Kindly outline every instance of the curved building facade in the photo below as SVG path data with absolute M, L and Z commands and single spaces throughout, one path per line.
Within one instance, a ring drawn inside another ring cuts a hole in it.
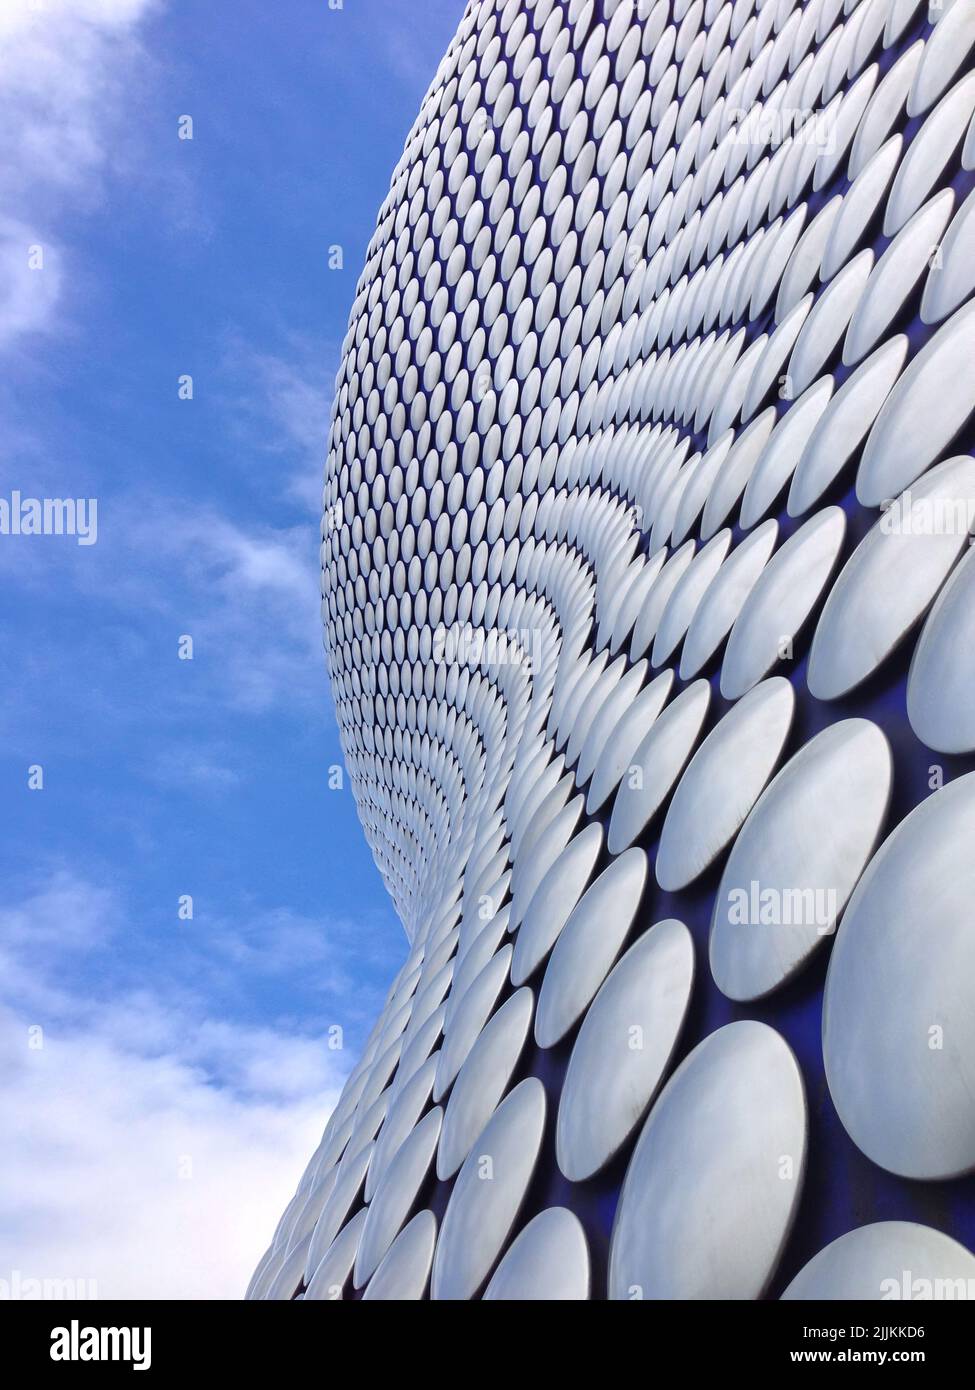
M 408 939 L 407 958 L 248 1293 L 271 1298 L 614 1298 L 909 1297 L 975 1277 L 975 571 L 969 539 L 975 508 L 972 413 L 975 408 L 975 6 L 968 0 L 709 0 L 470 0 L 395 167 L 357 287 L 338 377 L 325 485 L 322 612 L 331 683 L 357 812 Z

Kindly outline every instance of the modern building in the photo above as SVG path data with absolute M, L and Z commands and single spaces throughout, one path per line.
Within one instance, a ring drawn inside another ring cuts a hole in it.
M 337 385 L 325 490 L 322 611 L 332 688 L 358 814 L 409 941 L 388 999 L 248 1292 L 254 1298 L 747 1298 L 975 1294 L 975 605 L 973 413 L 975 406 L 975 2 L 954 0 L 582 0 L 470 0 L 396 165 L 358 283 Z

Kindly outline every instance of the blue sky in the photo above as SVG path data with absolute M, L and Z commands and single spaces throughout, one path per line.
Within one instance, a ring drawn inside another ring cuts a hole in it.
M 97 543 L 83 546 L 70 536 L 0 536 L 0 603 L 6 660 L 0 722 L 0 782 L 5 829 L 0 850 L 0 1277 L 92 1279 L 100 1296 L 238 1296 L 267 1241 L 406 947 L 359 827 L 350 790 L 329 791 L 327 770 L 341 758 L 321 647 L 317 568 L 320 483 L 332 383 L 363 251 L 409 125 L 462 12 L 462 0 L 347 0 L 337 11 L 325 0 L 235 0 L 11 0 L 0 13 L 0 380 L 1 496 L 97 498 Z M 345 1027 L 345 1052 L 328 1052 L 322 1038 L 333 1023 Z M 193 921 L 178 919 L 181 894 L 193 895 Z M 342 246 L 345 270 L 328 269 L 332 245 Z M 178 659 L 181 636 L 193 637 L 193 660 Z M 40 765 L 44 788 L 29 789 L 28 768 Z M 178 139 L 181 116 L 191 116 L 193 140 Z M 179 378 L 190 375 L 193 399 L 180 399 Z

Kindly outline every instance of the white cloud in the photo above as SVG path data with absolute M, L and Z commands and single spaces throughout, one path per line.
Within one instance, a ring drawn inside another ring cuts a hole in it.
M 124 914 L 114 896 L 63 872 L 46 888 L 0 916 L 0 1089 L 4 1121 L 0 1142 L 0 1279 L 95 1281 L 98 1298 L 239 1298 L 315 1146 L 340 1087 L 344 1062 L 320 1041 L 212 1016 L 191 998 L 168 998 L 152 985 L 113 994 L 107 1003 L 81 984 L 71 962 L 125 930 Z
M 223 1089 L 173 1053 L 144 1056 L 125 1039 L 93 1030 L 49 1034 L 41 1051 L 27 1050 L 27 1019 L 7 1013 L 0 1024 L 6 1138 L 0 1144 L 0 1228 L 9 1269 L 0 1269 L 0 1278 L 65 1279 L 95 1281 L 99 1298 L 239 1298 L 315 1145 L 335 1095 L 335 1088 L 270 1102 Z M 249 1043 L 246 1034 L 227 1035 L 228 1044 Z M 295 1064 L 289 1048 L 285 1072 Z
M 211 505 L 182 504 L 156 493 L 141 493 L 100 504 L 97 546 L 64 545 L 59 537 L 20 537 L 0 548 L 0 572 L 5 582 L 44 596 L 55 591 L 83 602 L 98 601 L 105 613 L 123 614 L 141 632 L 149 619 L 164 618 L 171 631 L 173 681 L 166 685 L 167 708 L 184 722 L 188 700 L 202 707 L 258 714 L 277 708 L 313 712 L 317 724 L 330 715 L 321 623 L 318 529 L 314 524 L 279 526 L 233 520 Z M 168 775 L 150 767 L 153 780 L 175 780 L 186 772 L 197 785 L 228 786 L 236 774 L 211 752 L 205 759 L 187 751 L 185 766 L 173 765 Z M 125 681 L 75 693 L 75 701 L 92 698 L 102 723 L 108 709 L 127 723 L 145 718 L 142 706 L 132 706 Z M 186 666 L 176 659 L 178 639 L 185 634 L 194 640 L 194 665 Z M 33 699 L 46 674 L 34 666 L 20 677 L 28 682 L 25 699 Z M 58 650 L 58 669 L 66 657 Z
M 244 456 L 271 456 L 283 462 L 278 471 L 282 496 L 317 517 L 321 513 L 324 468 L 340 345 L 294 332 L 286 332 L 280 352 L 254 349 L 238 333 L 230 333 L 223 363 L 224 373 L 230 383 L 229 419 L 233 421 L 245 446 Z
M 93 184 L 124 135 L 125 105 L 144 59 L 138 29 L 157 5 L 156 0 L 11 0 L 0 9 L 0 40 L 4 46 L 0 68 L 0 113 L 11 157 L 5 158 L 0 174 L 0 190 L 6 199 L 28 196 L 39 200 L 58 190 L 89 201 L 97 191 Z
M 139 29 L 157 7 L 157 0 L 8 0 L 0 9 L 0 128 L 4 133 L 5 156 L 0 165 L 0 203 L 8 212 L 0 227 L 0 349 L 27 335 L 53 329 L 65 282 L 60 222 L 66 208 L 89 207 L 97 201 L 105 168 L 121 163 L 129 141 L 128 105 L 146 64 Z M 44 271 L 27 269 L 28 245 L 42 245 L 46 261 Z
M 170 746 L 155 755 L 148 764 L 147 773 L 151 781 L 162 788 L 193 789 L 215 795 L 226 793 L 240 786 L 244 779 L 237 769 L 214 757 L 211 750 L 188 745 L 181 746 Z
M 26 333 L 45 331 L 49 328 L 61 291 L 60 248 L 37 240 L 36 233 L 26 225 L 12 218 L 0 216 L 0 350 Z
M 171 587 L 174 566 L 191 591 L 181 630 L 194 638 L 194 659 L 210 656 L 218 670 L 223 696 L 231 707 L 258 712 L 278 703 L 311 700 L 317 708 L 323 707 L 325 684 L 319 603 L 319 568 L 316 532 L 308 527 L 282 528 L 239 525 L 217 512 L 154 508 L 130 529 L 128 540 L 136 554 L 151 545 L 160 593 Z
M 102 938 L 109 927 L 115 907 L 112 895 L 104 889 L 86 885 L 82 889 L 70 873 L 58 868 L 53 874 L 47 886 L 23 901 L 0 912 L 0 937 L 6 950 L 21 956 L 54 946 L 59 950 L 84 949 Z

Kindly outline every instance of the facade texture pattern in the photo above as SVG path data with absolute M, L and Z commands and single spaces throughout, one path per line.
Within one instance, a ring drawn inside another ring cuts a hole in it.
M 605 0 L 470 0 L 395 168 L 355 294 L 337 385 L 325 489 L 322 610 L 331 683 L 358 814 L 410 944 L 387 1001 L 248 1292 L 252 1298 L 604 1298 L 916 1297 L 975 1287 L 975 571 L 968 535 L 975 512 L 975 93 L 973 0 Z

